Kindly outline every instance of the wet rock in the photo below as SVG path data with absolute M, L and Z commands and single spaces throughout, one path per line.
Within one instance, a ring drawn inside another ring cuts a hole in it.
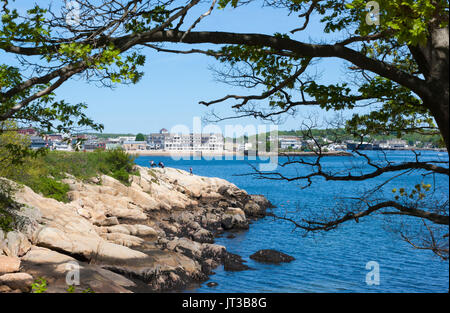
M 208 282 L 207 285 L 209 287 L 214 287 L 220 285 L 216 282 Z
M 240 208 L 231 208 L 231 207 L 226 210 L 225 214 L 222 215 L 222 219 L 221 223 L 223 228 L 226 230 L 235 229 L 248 229 L 249 227 L 245 214 Z
M 266 263 L 277 264 L 286 262 L 287 263 L 292 261 L 296 259 L 293 257 L 273 249 L 264 249 L 258 251 L 250 256 L 250 258 L 256 261 Z
M 262 208 L 265 210 L 269 208 L 273 208 L 275 207 L 267 198 L 262 195 L 250 195 L 250 199 L 260 206 Z
M 244 264 L 245 260 L 242 259 L 239 255 L 228 252 L 227 252 L 223 259 L 224 270 L 229 271 L 241 271 L 251 269 L 250 267 Z
M 214 238 L 213 234 L 209 231 L 205 229 L 202 228 L 198 230 L 192 235 L 192 239 L 195 241 L 202 243 L 214 243 Z

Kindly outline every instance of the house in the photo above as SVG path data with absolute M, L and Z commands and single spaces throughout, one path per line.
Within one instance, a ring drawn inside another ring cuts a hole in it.
M 123 148 L 128 151 L 137 150 L 147 150 L 147 142 L 145 141 L 125 141 L 122 145 Z
M 39 132 L 33 128 L 31 127 L 27 128 L 25 128 L 17 130 L 17 133 L 28 136 L 35 136 L 33 137 L 39 136 Z
M 407 148 L 408 146 L 408 144 L 406 140 L 398 139 L 393 139 L 391 140 L 387 140 L 387 144 L 389 148 L 394 149 L 400 149 Z
M 133 141 L 135 141 L 135 138 L 137 137 L 133 136 L 120 136 L 122 137 L 118 137 L 119 143 L 122 144 L 126 142 Z
M 302 146 L 302 142 L 300 138 L 296 136 L 280 136 L 278 139 L 280 147 L 280 149 L 300 149 Z
M 71 145 L 69 143 L 65 142 L 53 142 L 52 146 L 52 150 L 61 151 L 71 151 L 73 150 Z
M 167 137 L 169 137 L 169 133 L 168 133 L 167 129 L 164 128 L 159 131 L 159 133 L 152 133 L 147 136 L 147 142 L 149 146 L 150 149 L 157 150 L 165 149 L 165 142 Z
M 39 136 L 31 136 L 30 139 L 30 148 L 32 149 L 36 149 L 47 148 L 48 146 L 48 142 L 43 138 Z
M 347 150 L 353 150 L 351 151 L 358 150 L 377 150 L 378 147 L 379 149 L 379 145 L 377 144 L 369 143 L 365 142 L 361 143 L 357 143 L 353 142 L 352 144 L 351 142 L 346 144 Z
M 104 150 L 106 149 L 106 145 L 104 142 L 100 142 L 93 140 L 87 140 L 83 145 L 83 149 L 86 150 L 90 150 L 90 151 L 99 149 Z
M 122 145 L 119 143 L 113 143 L 107 142 L 105 145 L 106 150 L 111 150 L 115 149 L 122 148 Z

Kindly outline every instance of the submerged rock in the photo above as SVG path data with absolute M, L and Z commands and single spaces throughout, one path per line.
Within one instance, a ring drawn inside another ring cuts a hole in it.
M 243 263 L 247 261 L 245 261 L 239 255 L 227 252 L 227 253 L 223 259 L 224 270 L 229 271 L 240 271 L 252 269 L 250 267 Z
M 287 263 L 292 261 L 296 259 L 293 257 L 273 249 L 264 249 L 258 251 L 250 256 L 250 258 L 254 260 L 259 262 L 277 264 L 286 262 Z

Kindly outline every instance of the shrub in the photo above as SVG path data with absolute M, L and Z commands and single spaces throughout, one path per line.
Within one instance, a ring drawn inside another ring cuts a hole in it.
M 55 199 L 62 202 L 68 202 L 68 198 L 67 193 L 70 190 L 69 185 L 48 177 L 39 177 L 37 184 L 34 189 L 38 191 L 43 195 L 47 197 Z
M 112 176 L 124 184 L 129 185 L 130 174 L 139 175 L 139 171 L 133 171 L 135 158 L 131 156 L 121 149 L 115 149 L 113 150 L 99 150 L 92 152 L 73 152 L 51 151 L 43 155 L 27 159 L 22 164 L 14 166 L 12 170 L 7 173 L 5 177 L 17 182 L 28 186 L 36 192 L 40 193 L 44 196 L 52 198 L 64 202 L 68 201 L 67 193 L 69 190 L 69 186 L 61 181 L 68 173 L 81 180 L 85 181 L 92 177 L 96 176 L 100 173 Z M 5 224 L 9 224 L 9 220 L 3 217 Z
M 11 210 L 16 209 L 20 206 L 12 199 L 12 193 L 13 189 L 7 181 L 0 180 L 0 229 L 6 233 L 13 230 L 15 222 L 15 218 L 14 214 L 12 214 Z
M 35 293 L 45 293 L 43 292 L 47 291 L 47 282 L 45 278 L 39 277 L 39 278 L 35 280 L 35 282 L 31 285 L 32 291 L 30 292 Z
M 125 184 L 129 184 L 129 173 L 123 168 L 121 168 L 121 169 L 114 171 L 111 176 L 116 179 L 120 181 Z

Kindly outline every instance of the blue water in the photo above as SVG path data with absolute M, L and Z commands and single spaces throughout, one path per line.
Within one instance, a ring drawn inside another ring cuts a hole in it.
M 239 254 L 253 270 L 237 272 L 225 272 L 222 267 L 217 268 L 209 280 L 220 284 L 215 287 L 206 287 L 206 282 L 188 292 L 369 292 L 447 292 L 449 288 L 449 265 L 429 251 L 416 249 L 401 239 L 399 235 L 391 230 L 397 224 L 387 222 L 385 217 L 379 216 L 362 218 L 359 223 L 348 222 L 336 230 L 303 236 L 303 232 L 294 229 L 293 224 L 268 217 L 253 222 L 248 231 L 234 233 L 237 238 L 227 239 L 226 234 L 215 243 L 226 246 L 228 251 Z M 281 215 L 288 211 L 289 217 L 297 217 L 341 204 L 343 197 L 360 195 L 394 174 L 385 174 L 369 181 L 357 182 L 327 182 L 322 179 L 315 179 L 311 187 L 304 189 L 299 188 L 306 183 L 255 179 L 253 176 L 235 176 L 253 172 L 249 164 L 257 165 L 261 161 L 235 160 L 174 160 L 169 157 L 142 156 L 136 159 L 136 164 L 148 166 L 150 160 L 161 161 L 167 166 L 187 170 L 191 167 L 196 175 L 225 178 L 251 194 L 263 194 L 277 207 L 273 212 Z M 411 187 L 423 181 L 437 187 L 432 198 L 448 199 L 448 176 L 442 175 L 424 176 L 418 171 L 401 176 L 386 184 L 384 191 L 392 198 L 392 188 Z M 248 257 L 259 249 L 278 249 L 296 258 L 294 262 L 278 265 L 259 264 Z M 346 157 L 326 157 L 323 162 L 327 169 L 335 172 L 353 166 L 355 174 L 359 172 L 364 160 L 360 158 Z M 378 262 L 380 270 L 380 278 L 379 285 L 367 285 L 366 280 L 366 264 L 369 260 Z M 389 160 L 395 162 L 415 159 L 411 152 L 403 151 L 390 151 L 388 155 Z M 293 166 L 279 169 L 284 175 L 294 176 L 307 173 L 308 168 Z M 448 161 L 448 153 L 422 152 L 423 160 L 432 160 Z M 370 155 L 379 161 L 385 157 L 374 151 Z M 402 220 L 417 226 L 418 219 Z M 369 170 L 367 166 L 362 168 L 363 173 Z

